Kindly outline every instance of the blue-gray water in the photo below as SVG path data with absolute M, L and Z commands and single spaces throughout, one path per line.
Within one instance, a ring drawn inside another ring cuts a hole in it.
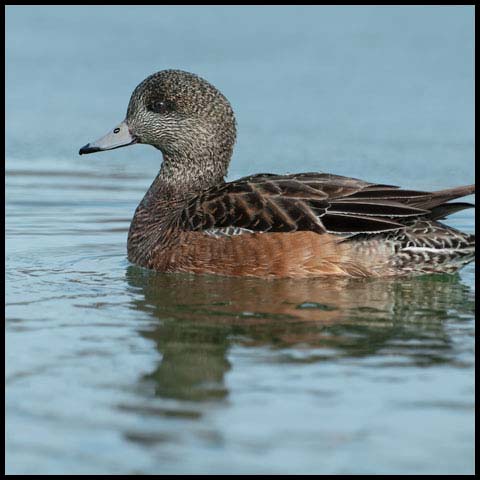
M 6 241 L 6 473 L 30 473 L 474 473 L 474 264 L 455 276 L 428 276 L 416 279 L 272 281 L 156 274 L 131 265 L 126 258 L 126 233 L 135 208 L 157 172 L 161 158 L 152 147 L 140 146 L 80 157 L 77 148 L 103 134 L 123 119 L 131 91 L 146 75 L 165 68 L 179 68 L 200 74 L 226 93 L 237 114 L 239 136 L 229 178 L 257 172 L 324 171 L 413 188 L 434 189 L 474 182 L 474 7 L 100 7 L 11 7 L 6 8 Z M 473 233 L 475 213 L 469 210 L 453 215 L 448 224 Z

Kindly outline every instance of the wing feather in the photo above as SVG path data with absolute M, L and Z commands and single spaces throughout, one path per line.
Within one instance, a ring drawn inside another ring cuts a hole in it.
M 213 231 L 270 232 L 314 231 L 320 233 L 352 234 L 380 232 L 403 228 L 405 221 L 415 217 L 440 218 L 471 205 L 466 203 L 446 204 L 448 200 L 471 193 L 475 186 L 461 187 L 435 192 L 403 190 L 396 186 L 370 183 L 358 179 L 329 174 L 308 172 L 288 175 L 260 174 L 217 186 L 192 199 L 182 213 L 182 220 L 184 229 L 198 231 Z

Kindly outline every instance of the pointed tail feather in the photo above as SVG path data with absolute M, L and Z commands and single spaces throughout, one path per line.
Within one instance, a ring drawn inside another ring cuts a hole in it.
M 428 218 L 435 220 L 440 220 L 444 219 L 448 216 L 459 211 L 469 208 L 473 208 L 476 206 L 470 203 L 464 202 L 455 202 L 451 203 L 446 203 L 432 208 L 429 214 L 428 213 Z
M 471 184 L 473 185 L 469 185 L 463 186 L 450 188 L 434 192 L 433 193 L 434 197 L 443 198 L 447 201 L 469 195 L 475 193 L 475 184 Z
M 475 193 L 475 184 L 471 185 L 456 187 L 433 192 L 421 198 L 414 199 L 410 204 L 417 207 L 432 210 L 442 205 L 451 200 L 465 196 L 470 195 Z M 467 208 L 467 204 L 462 204 L 461 208 Z M 452 207 L 451 213 L 458 210 Z

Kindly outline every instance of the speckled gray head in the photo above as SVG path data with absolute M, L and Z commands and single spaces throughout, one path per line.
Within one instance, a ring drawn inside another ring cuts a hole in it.
M 193 163 L 204 162 L 209 158 L 228 165 L 236 135 L 234 114 L 228 101 L 217 89 L 205 80 L 193 74 L 177 70 L 164 70 L 151 75 L 137 86 L 131 96 L 125 120 L 103 137 L 82 147 L 78 153 L 84 154 L 113 149 L 137 143 L 150 144 L 162 151 L 165 161 L 188 159 Z

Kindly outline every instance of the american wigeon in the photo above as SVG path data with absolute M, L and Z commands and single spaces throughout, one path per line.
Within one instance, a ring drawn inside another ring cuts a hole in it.
M 224 181 L 236 138 L 235 118 L 229 102 L 215 87 L 196 75 L 179 70 L 165 70 L 151 75 L 136 87 L 129 102 L 126 119 L 104 137 L 81 148 L 79 154 L 108 150 L 138 143 L 150 144 L 162 151 L 163 159 L 160 171 L 135 212 L 128 235 L 128 258 L 138 265 L 164 272 L 184 272 L 244 276 L 277 277 L 304 277 L 330 275 L 359 276 L 385 276 L 427 273 L 454 272 L 475 258 L 475 237 L 438 222 L 449 214 L 474 205 L 462 202 L 446 203 L 453 199 L 475 193 L 474 184 L 433 192 L 407 190 L 326 173 L 303 173 L 286 175 L 258 174 L 229 182 Z

